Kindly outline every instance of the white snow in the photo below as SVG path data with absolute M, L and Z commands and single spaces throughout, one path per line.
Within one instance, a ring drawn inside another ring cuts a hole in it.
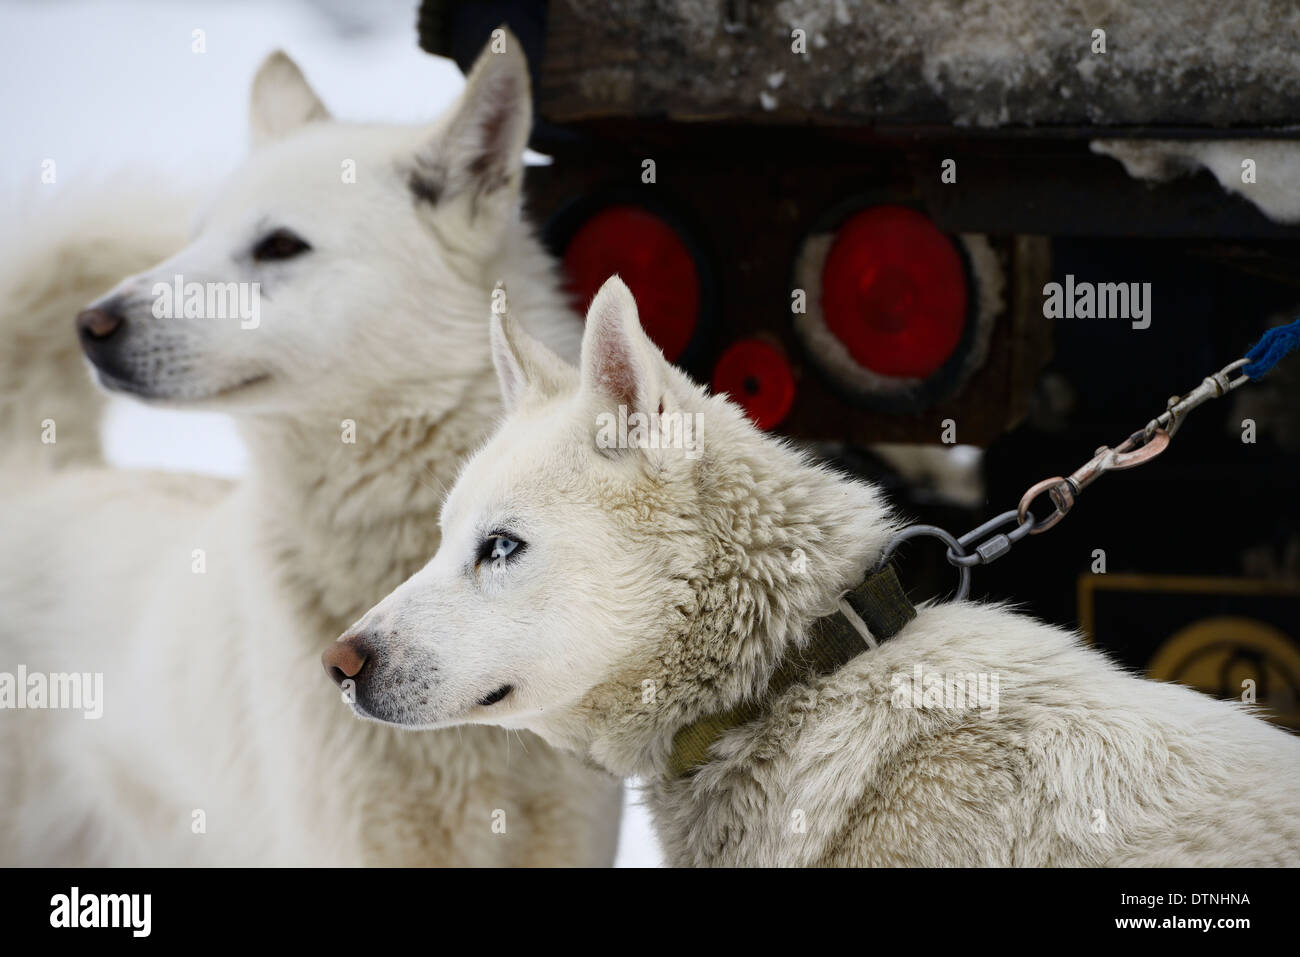
M 1281 223 L 1300 223 L 1300 141 L 1249 139 L 1163 141 L 1159 140 L 1114 140 L 1095 140 L 1089 145 L 1093 152 L 1112 157 L 1121 162 L 1130 176 L 1146 181 L 1161 182 L 1205 168 L 1213 174 L 1224 189 L 1246 198 L 1270 218 Z M 1253 182 L 1247 182 L 1245 162 L 1253 161 Z

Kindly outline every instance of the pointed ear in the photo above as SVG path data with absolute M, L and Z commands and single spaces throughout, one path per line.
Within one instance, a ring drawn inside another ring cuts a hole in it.
M 328 111 L 307 82 L 297 64 L 282 51 L 277 50 L 267 57 L 257 71 L 252 84 L 250 115 L 250 128 L 252 144 L 257 147 L 283 136 L 307 123 L 329 119 Z
M 527 62 L 518 39 L 503 26 L 479 56 L 468 77 L 464 91 L 448 117 L 418 151 L 409 185 L 418 198 L 437 204 L 464 197 L 470 201 L 469 215 L 473 218 L 488 199 L 495 208 L 506 209 L 516 205 L 522 181 L 523 155 L 531 129 L 532 105 Z
M 508 315 L 494 311 L 491 318 L 490 338 L 493 363 L 497 372 L 506 411 L 511 413 L 528 393 L 540 397 L 557 396 L 574 387 L 575 371 L 547 347 L 524 330 Z
M 581 378 L 583 390 L 627 408 L 628 412 L 659 412 L 665 400 L 664 389 L 667 378 L 662 374 L 667 361 L 644 332 L 640 324 L 635 301 L 629 289 L 617 275 L 606 281 L 594 298 L 588 311 L 581 351 Z

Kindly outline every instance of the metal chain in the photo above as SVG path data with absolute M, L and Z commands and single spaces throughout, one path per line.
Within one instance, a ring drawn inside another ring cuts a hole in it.
M 969 595 L 972 567 L 991 563 L 1006 554 L 1012 546 L 1026 537 L 1047 531 L 1060 522 L 1073 507 L 1080 493 L 1107 472 L 1128 469 L 1145 464 L 1161 454 L 1190 412 L 1207 401 L 1227 394 L 1251 379 L 1243 373 L 1234 379 L 1232 375 L 1250 362 L 1241 358 L 1224 367 L 1187 394 L 1170 398 L 1165 411 L 1113 448 L 1104 446 L 1097 449 L 1092 458 L 1068 477 L 1055 476 L 1036 483 L 1025 492 L 1016 508 L 997 515 L 958 538 L 945 530 L 931 525 L 912 525 L 898 532 L 886 546 L 880 564 L 885 565 L 904 541 L 919 537 L 937 538 L 947 544 L 946 559 L 958 570 L 959 580 L 956 600 L 963 600 Z M 1037 520 L 1030 510 L 1035 500 L 1046 493 L 1055 507 L 1045 519 Z M 1006 532 L 1000 530 L 1013 522 L 1015 527 Z

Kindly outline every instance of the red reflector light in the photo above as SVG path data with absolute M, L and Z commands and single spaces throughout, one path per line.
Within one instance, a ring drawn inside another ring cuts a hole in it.
M 848 220 L 839 230 L 827 256 L 822 274 L 822 306 L 826 325 L 859 365 L 885 376 L 923 379 L 935 373 L 953 353 L 960 342 L 967 315 L 967 285 L 962 260 L 953 243 L 922 214 L 906 207 L 884 205 L 867 209 Z
M 631 205 L 616 205 L 603 208 L 581 225 L 566 247 L 562 260 L 580 311 L 584 311 L 602 284 L 612 275 L 618 274 L 634 294 L 643 328 L 671 362 L 680 357 L 693 337 L 699 319 L 700 291 L 696 265 L 688 249 L 670 225 L 646 209 Z
M 793 374 L 782 351 L 764 340 L 751 338 L 734 342 L 723 354 L 715 367 L 712 386 L 715 393 L 726 393 L 746 411 L 755 424 L 764 429 L 772 429 L 784 419 L 793 404 L 796 389 Z

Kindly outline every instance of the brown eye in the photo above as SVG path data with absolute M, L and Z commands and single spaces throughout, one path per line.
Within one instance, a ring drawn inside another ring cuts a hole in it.
M 253 259 L 260 262 L 284 260 L 292 258 L 310 250 L 312 246 L 288 229 L 277 229 L 264 237 L 253 248 Z

